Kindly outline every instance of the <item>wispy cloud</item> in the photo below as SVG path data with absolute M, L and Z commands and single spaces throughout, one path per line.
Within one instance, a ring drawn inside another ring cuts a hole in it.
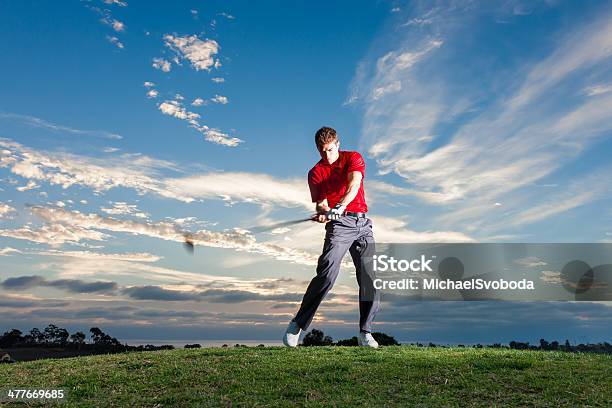
M 460 39 L 468 35 L 474 20 L 491 18 L 491 14 L 478 14 L 477 8 L 469 7 L 469 13 L 450 6 L 425 10 L 421 8 L 404 29 L 392 31 L 393 38 L 386 42 L 400 46 L 361 64 L 358 70 L 350 99 L 363 101 L 365 111 L 362 143 L 367 146 L 369 155 L 376 159 L 380 175 L 393 173 L 406 181 L 405 185 L 380 184 L 374 187 L 379 194 L 400 195 L 439 206 L 429 211 L 439 214 L 431 219 L 453 227 L 486 227 L 500 229 L 533 223 L 590 202 L 601 196 L 602 188 L 553 204 L 532 187 L 546 177 L 550 177 L 595 144 L 601 136 L 612 130 L 612 98 L 600 84 L 588 87 L 574 80 L 577 73 L 588 79 L 588 73 L 601 71 L 612 54 L 612 24 L 608 15 L 558 36 L 557 45 L 552 51 L 542 53 L 546 57 L 534 62 L 515 61 L 516 67 L 510 71 L 497 71 L 494 75 L 486 69 L 490 64 L 477 64 L 481 55 L 475 54 L 472 72 L 461 81 L 456 78 L 464 72 L 450 69 L 444 61 L 465 59 Z M 515 89 L 515 92 L 484 92 L 488 89 Z M 592 170 L 601 175 L 608 171 L 602 168 Z M 574 184 L 578 184 L 586 175 L 579 175 Z M 584 98 L 585 90 L 593 98 Z
M 612 92 L 612 84 L 596 84 L 598 85 L 593 85 L 588 87 L 585 89 L 585 93 L 589 96 L 595 96 L 607 93 Z
M 37 117 L 12 113 L 0 112 L 0 118 L 3 118 L 11 120 L 16 120 L 33 127 L 48 129 L 53 131 L 72 134 L 103 137 L 110 139 L 122 139 L 121 135 L 103 130 L 82 130 L 67 126 L 54 123 Z
M 13 278 L 9 278 L 3 281 L 1 285 L 4 289 L 11 290 L 22 290 L 40 286 L 60 288 L 75 293 L 101 293 L 114 292 L 118 286 L 115 282 L 100 281 L 92 282 L 86 282 L 82 280 L 74 279 L 47 280 L 41 276 L 34 275 L 32 276 L 25 276 Z

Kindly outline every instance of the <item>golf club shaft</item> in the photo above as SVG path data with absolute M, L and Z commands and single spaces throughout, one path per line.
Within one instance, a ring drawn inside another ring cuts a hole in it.
M 272 230 L 279 228 L 297 224 L 308 221 L 313 221 L 313 217 L 300 219 L 281 222 L 273 224 L 260 226 L 250 227 L 252 228 L 245 228 L 249 231 L 253 233 L 257 233 L 264 232 Z

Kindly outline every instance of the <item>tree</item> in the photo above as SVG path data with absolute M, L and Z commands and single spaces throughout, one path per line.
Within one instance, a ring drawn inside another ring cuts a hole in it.
M 44 330 L 44 340 L 47 345 L 53 345 L 57 343 L 55 342 L 59 340 L 57 338 L 58 336 L 58 332 L 59 328 L 53 324 L 49 324 Z
M 100 347 L 107 348 L 118 348 L 122 346 L 120 342 L 117 339 L 106 334 L 103 331 L 96 327 L 90 329 L 91 336 L 95 345 Z
M 16 329 L 12 329 L 12 330 L 4 333 L 2 337 L 0 337 L 0 347 L 7 348 L 19 345 L 19 344 L 23 343 L 24 340 L 22 336 L 22 332 Z
M 358 346 L 358 340 L 356 336 L 351 337 L 353 338 L 340 340 L 335 344 L 338 346 Z
M 86 337 L 84 333 L 80 331 L 78 331 L 70 336 L 71 343 L 76 346 L 79 350 L 81 349 L 83 344 L 85 344 L 85 339 Z
M 30 330 L 30 337 L 33 344 L 40 344 L 44 343 L 45 337 L 43 333 L 37 328 L 34 328 Z
M 313 330 L 305 335 L 302 346 L 328 346 L 333 344 L 333 339 L 329 336 L 325 336 L 323 332 L 314 328 Z
M 57 343 L 63 347 L 65 347 L 67 343 L 67 341 L 69 337 L 69 333 L 66 329 L 60 328 L 59 327 L 56 331 L 55 338 Z
M 400 343 L 396 341 L 396 339 L 392 336 L 386 334 L 382 332 L 375 332 L 371 334 L 380 346 L 386 346 L 399 345 Z

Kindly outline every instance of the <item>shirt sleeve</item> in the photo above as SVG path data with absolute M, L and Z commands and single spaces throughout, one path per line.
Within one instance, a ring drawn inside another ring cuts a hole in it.
M 356 152 L 352 152 L 349 158 L 347 169 L 348 174 L 349 173 L 355 171 L 359 171 L 365 179 L 365 168 L 366 168 L 364 159 L 363 158 L 360 153 Z
M 325 191 L 322 180 L 321 176 L 313 169 L 308 172 L 308 183 L 311 195 L 312 202 L 317 203 L 323 201 L 326 197 Z

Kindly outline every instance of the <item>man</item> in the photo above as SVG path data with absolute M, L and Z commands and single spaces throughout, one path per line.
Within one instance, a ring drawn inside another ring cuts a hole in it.
M 297 347 L 300 334 L 308 328 L 320 303 L 332 287 L 337 277 L 344 255 L 349 251 L 356 269 L 359 288 L 360 330 L 358 338 L 358 345 L 377 348 L 378 344 L 371 335 L 371 324 L 379 306 L 379 299 L 373 285 L 373 271 L 371 262 L 374 251 L 374 241 L 371 221 L 366 215 L 368 208 L 364 197 L 363 179 L 365 175 L 365 163 L 359 152 L 339 151 L 339 142 L 335 129 L 324 127 L 316 131 L 315 140 L 321 159 L 308 173 L 308 181 L 312 199 L 316 206 L 316 222 L 325 223 L 326 234 L 322 253 L 318 260 L 316 275 L 311 281 L 303 298 L 300 309 L 290 323 L 283 338 L 284 344 L 289 347 Z

